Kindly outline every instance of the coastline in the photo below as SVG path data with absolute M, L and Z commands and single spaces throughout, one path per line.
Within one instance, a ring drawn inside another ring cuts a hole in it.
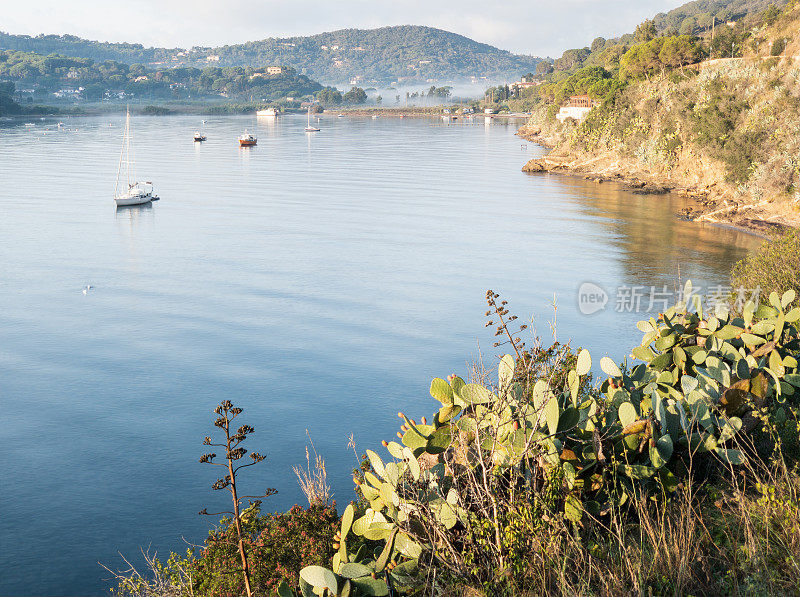
M 681 219 L 737 229 L 767 238 L 780 231 L 800 227 L 800 213 L 787 211 L 769 201 L 747 203 L 732 196 L 718 185 L 716 181 L 704 181 L 699 184 L 687 184 L 642 171 L 609 156 L 597 156 L 585 157 L 568 153 L 562 154 L 557 152 L 557 140 L 546 136 L 536 126 L 524 125 L 516 133 L 519 137 L 548 149 L 547 155 L 529 160 L 521 169 L 527 173 L 553 173 L 579 177 L 598 183 L 615 182 L 636 193 L 655 195 L 674 193 L 692 199 L 692 204 L 675 215 Z

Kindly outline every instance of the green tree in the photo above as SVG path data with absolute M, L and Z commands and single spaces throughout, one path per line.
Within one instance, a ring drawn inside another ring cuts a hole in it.
M 339 105 L 342 101 L 342 94 L 335 87 L 325 87 L 317 93 L 316 98 L 324 105 Z
M 592 43 L 590 47 L 591 52 L 597 52 L 601 50 L 604 46 L 606 42 L 606 39 L 602 37 L 597 37 Z
M 648 42 L 655 38 L 658 34 L 654 20 L 650 20 L 648 19 L 637 26 L 634 35 L 634 39 L 636 43 Z
M 367 99 L 367 94 L 362 88 L 358 87 L 352 87 L 350 91 L 346 92 L 342 97 L 342 102 L 350 104 L 363 104 Z
M 666 38 L 662 45 L 659 55 L 659 59 L 662 64 L 669 68 L 681 68 L 682 71 L 684 65 L 692 64 L 698 62 L 702 55 L 702 50 L 698 42 L 697 38 L 687 35 Z
M 21 109 L 19 105 L 13 99 L 13 94 L 15 90 L 15 86 L 13 82 L 0 82 L 0 116 L 1 116 L 19 113 Z
M 567 71 L 574 70 L 581 67 L 590 53 L 590 48 L 587 48 L 568 49 L 563 53 L 561 58 L 557 59 L 554 63 L 555 70 L 562 71 Z

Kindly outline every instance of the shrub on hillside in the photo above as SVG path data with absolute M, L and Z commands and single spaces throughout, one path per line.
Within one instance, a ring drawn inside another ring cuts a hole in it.
M 731 275 L 731 283 L 734 288 L 744 287 L 750 289 L 760 288 L 762 296 L 774 292 L 782 293 L 788 290 L 793 290 L 800 295 L 800 232 L 793 230 L 778 235 L 764 244 L 758 249 L 734 265 Z
M 251 575 L 250 580 L 253 593 L 259 595 L 273 595 L 277 586 L 283 581 L 297 585 L 299 571 L 306 566 L 328 563 L 334 552 L 332 545 L 339 525 L 339 516 L 334 505 L 312 506 L 306 509 L 296 505 L 285 513 L 261 514 L 256 506 L 245 511 L 242 516 Z M 152 579 L 147 579 L 137 573 L 116 575 L 121 582 L 115 593 L 118 597 L 177 595 L 190 594 L 194 597 L 238 597 L 244 594 L 244 581 L 237 571 L 242 567 L 237 549 L 236 532 L 231 519 L 224 518 L 217 529 L 211 531 L 203 546 L 196 550 L 189 550 L 183 558 L 173 553 L 165 565 L 153 557 L 147 560 Z
M 741 122 L 750 107 L 735 89 L 731 88 L 731 83 L 719 76 L 710 82 L 707 88 L 707 98 L 692 111 L 691 120 L 695 142 L 725 164 L 727 181 L 740 184 L 746 182 L 751 176 L 754 165 L 763 158 L 762 143 L 767 133 L 762 127 L 751 127 L 747 130 L 742 129 Z
M 779 56 L 785 51 L 788 39 L 782 37 L 776 39 L 773 41 L 770 53 L 772 57 Z

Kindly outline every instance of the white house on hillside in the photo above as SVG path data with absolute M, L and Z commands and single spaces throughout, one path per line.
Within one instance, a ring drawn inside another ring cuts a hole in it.
M 566 106 L 562 106 L 556 115 L 556 119 L 562 122 L 570 118 L 580 122 L 598 103 L 594 101 L 587 95 L 580 95 L 578 96 L 571 96 Z

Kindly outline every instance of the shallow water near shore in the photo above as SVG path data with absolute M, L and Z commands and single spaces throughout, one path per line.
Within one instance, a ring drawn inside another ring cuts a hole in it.
M 650 314 L 630 312 L 629 289 L 639 288 L 638 308 L 650 308 L 650 291 L 691 279 L 704 290 L 727 282 L 730 266 L 762 241 L 740 231 L 684 222 L 673 217 L 684 202 L 679 197 L 636 195 L 611 183 L 599 185 L 576 178 L 521 173 L 521 165 L 544 150 L 514 136 L 515 124 L 386 118 L 321 118 L 319 134 L 304 134 L 305 115 L 258 121 L 252 116 L 207 117 L 205 144 L 192 143 L 192 133 L 202 126 L 197 116 L 134 117 L 137 173 L 155 183 L 161 202 L 117 211 L 112 198 L 124 117 L 68 118 L 60 131 L 53 121 L 0 121 L 0 400 L 4 408 L 0 438 L 5 467 L 0 503 L 0 596 L 100 596 L 110 585 L 99 561 L 113 568 L 123 566 L 118 550 L 136 562 L 140 547 L 164 554 L 202 541 L 211 521 L 196 514 L 201 508 L 225 509 L 224 497 L 209 490 L 217 472 L 198 463 L 204 436 L 213 433 L 212 409 L 225 398 L 244 408 L 243 420 L 257 429 L 247 446 L 269 457 L 243 477 L 247 494 L 277 488 L 264 507 L 279 510 L 304 501 L 290 466 L 303 463 L 307 429 L 323 457 L 340 506 L 351 500 L 354 453 L 346 447 L 352 433 L 359 452 L 395 435 L 398 409 L 421 416 L 433 412 L 429 380 L 456 372 L 466 376 L 467 363 L 482 354 L 489 364 L 498 352 L 483 317 L 485 290 L 499 291 L 520 319 L 531 319 L 542 336 L 549 339 L 555 295 L 557 338 L 621 361 L 640 338 L 634 323 Z M 589 281 L 607 292 L 606 308 L 587 316 L 578 307 L 578 288 Z M 235 140 L 246 128 L 258 137 L 257 148 L 238 148 Z

